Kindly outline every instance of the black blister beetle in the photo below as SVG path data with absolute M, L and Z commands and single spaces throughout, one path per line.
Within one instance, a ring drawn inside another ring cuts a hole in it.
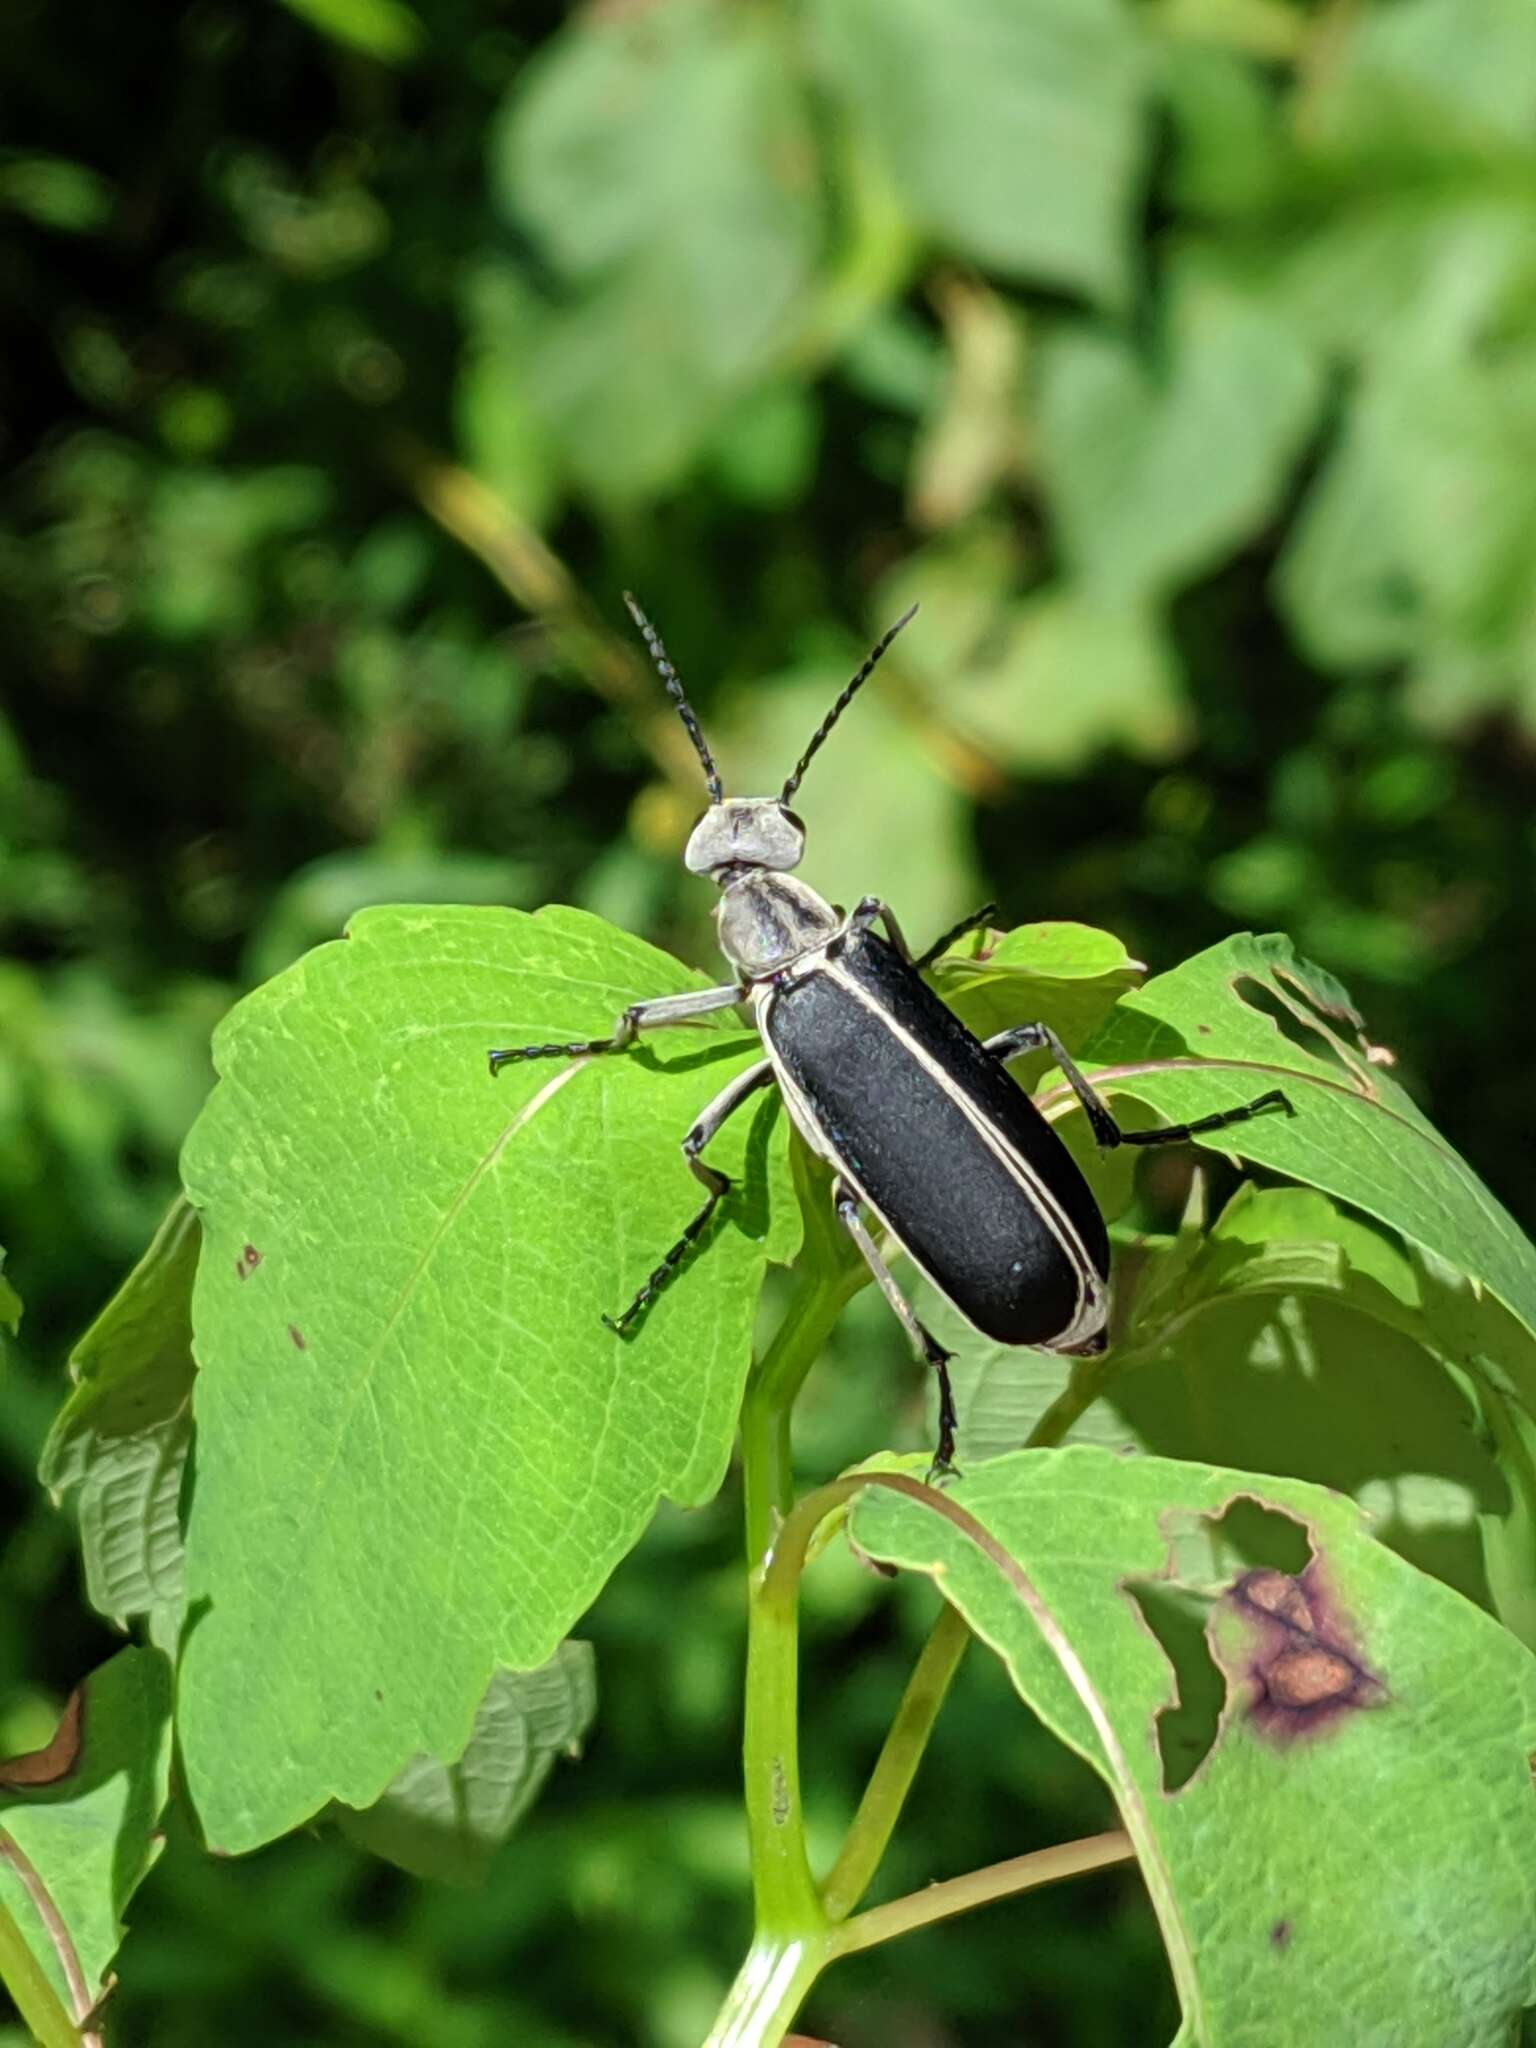
M 868 896 L 847 916 L 791 874 L 803 856 L 806 833 L 789 804 L 816 752 L 916 607 L 886 632 L 832 706 L 777 798 L 727 798 L 702 731 L 655 630 L 627 592 L 625 599 L 703 764 L 710 802 L 687 842 L 685 865 L 717 883 L 717 937 L 735 977 L 721 987 L 635 1003 L 606 1039 L 493 1050 L 491 1073 L 516 1060 L 621 1053 L 645 1030 L 682 1024 L 738 1004 L 748 1008 L 766 1054 L 709 1103 L 682 1141 L 683 1158 L 708 1191 L 704 1205 L 610 1328 L 623 1335 L 673 1275 L 733 1183 L 701 1155 L 728 1117 L 757 1089 L 776 1084 L 803 1140 L 832 1168 L 835 1210 L 941 1391 L 937 1470 L 953 1462 L 955 1415 L 945 1352 L 902 1295 L 861 1212 L 867 1210 L 973 1327 L 996 1342 L 1092 1356 L 1105 1349 L 1110 1253 L 1105 1223 L 1086 1180 L 1061 1139 L 1004 1068 L 1010 1058 L 1047 1048 L 1082 1105 L 1099 1147 L 1170 1144 L 1291 1105 L 1279 1089 L 1184 1125 L 1126 1133 L 1046 1024 L 1029 1021 L 979 1041 L 923 981 L 921 972 L 957 939 L 992 916 L 989 903 L 914 958 L 888 905 Z

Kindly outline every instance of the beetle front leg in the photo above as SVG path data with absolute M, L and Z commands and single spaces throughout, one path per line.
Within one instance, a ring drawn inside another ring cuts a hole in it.
M 855 1189 L 840 1175 L 833 1182 L 832 1198 L 838 1219 L 855 1242 L 879 1288 L 900 1321 L 921 1363 L 934 1368 L 939 1382 L 939 1441 L 929 1478 L 952 1473 L 957 1420 L 948 1367 L 952 1354 L 945 1350 L 919 1320 L 882 1259 L 878 1248 L 859 1214 L 860 1198 Z
M 717 1206 L 733 1185 L 732 1178 L 705 1162 L 700 1155 L 725 1122 L 747 1097 L 775 1079 L 771 1061 L 765 1059 L 739 1074 L 703 1111 L 682 1142 L 683 1156 L 691 1172 L 708 1189 L 708 1199 L 627 1306 L 615 1318 L 604 1314 L 600 1320 L 614 1333 L 623 1336 L 672 1277 L 685 1256 L 706 1229 Z
M 1178 1142 L 1239 1123 L 1272 1108 L 1282 1108 L 1288 1116 L 1296 1114 L 1284 1091 L 1273 1089 L 1247 1103 L 1185 1123 L 1136 1132 L 1123 1131 L 1098 1092 L 1076 1066 L 1054 1032 L 1043 1023 L 1029 1023 L 998 1034 L 984 1043 L 987 1050 L 1004 1061 L 1031 1051 L 1049 1049 L 1062 1074 L 1084 1110 L 1098 1146 L 1107 1150 L 1123 1145 L 1152 1146 Z
M 623 1051 L 634 1043 L 640 1031 L 688 1023 L 701 1016 L 736 1005 L 743 999 L 740 987 L 733 985 L 643 1001 L 630 1006 L 619 1016 L 611 1036 L 602 1039 L 494 1049 L 487 1055 L 493 1079 L 504 1065 L 523 1060 L 550 1057 L 576 1058 Z

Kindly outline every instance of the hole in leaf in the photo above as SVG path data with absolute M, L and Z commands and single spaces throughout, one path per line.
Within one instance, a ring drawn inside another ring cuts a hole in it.
M 1326 1059 L 1343 1067 L 1348 1065 L 1341 1054 L 1333 1022 L 1299 988 L 1289 1001 L 1268 984 L 1251 976 L 1241 975 L 1234 979 L 1233 987 L 1240 1000 L 1269 1019 L 1292 1046 L 1314 1058 Z
M 1158 1710 L 1156 1726 L 1164 1792 L 1173 1795 L 1190 1781 L 1213 1748 L 1227 1696 L 1226 1680 L 1211 1652 L 1206 1627 L 1214 1602 L 1256 1571 L 1298 1578 L 1312 1562 L 1313 1550 L 1305 1528 L 1290 1515 L 1245 1496 L 1231 1501 L 1218 1516 L 1175 1514 L 1169 1518 L 1170 1558 L 1167 1576 L 1126 1581 L 1126 1588 L 1172 1667 L 1176 1689 L 1175 1703 Z
M 1225 1682 L 1210 1653 L 1204 1629 L 1211 1602 L 1204 1597 L 1161 1583 L 1143 1580 L 1127 1587 L 1174 1671 L 1177 1689 L 1177 1703 L 1158 1712 L 1156 1724 L 1164 1793 L 1175 1794 L 1190 1780 L 1214 1745 L 1219 1719 L 1225 1700 Z
M 1304 1526 L 1288 1515 L 1246 1496 L 1230 1503 L 1214 1526 L 1221 1539 L 1247 1568 L 1266 1568 L 1294 1577 L 1303 1572 L 1312 1560 L 1313 1549 Z

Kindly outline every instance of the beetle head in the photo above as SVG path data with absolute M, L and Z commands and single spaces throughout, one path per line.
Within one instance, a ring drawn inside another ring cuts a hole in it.
M 803 855 L 806 838 L 802 822 L 783 802 L 773 798 L 731 798 L 712 804 L 695 825 L 684 852 L 684 863 L 691 873 L 713 875 L 723 883 L 730 868 L 752 868 L 787 871 L 797 867 Z
M 785 783 L 779 797 L 725 799 L 719 773 L 697 719 L 657 633 L 629 591 L 623 596 L 703 765 L 711 806 L 696 823 L 685 850 L 684 863 L 692 873 L 712 875 L 722 887 L 735 874 L 753 870 L 784 871 L 795 869 L 803 855 L 806 833 L 800 820 L 788 806 L 813 758 L 897 635 L 916 613 L 915 604 L 881 637 L 866 660 L 835 701 Z

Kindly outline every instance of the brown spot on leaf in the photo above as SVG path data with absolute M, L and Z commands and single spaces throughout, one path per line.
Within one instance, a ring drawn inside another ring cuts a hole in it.
M 307 1349 L 307 1343 L 301 1331 L 294 1325 L 290 1323 L 288 1327 L 288 1333 L 292 1342 L 296 1349 L 303 1351 Z
M 1283 1918 L 1276 1921 L 1270 1931 L 1270 1944 L 1276 1950 L 1282 1952 L 1288 1948 L 1293 1937 L 1293 1927 L 1289 1919 Z
M 1269 1697 L 1284 1706 L 1294 1708 L 1312 1708 L 1350 1696 L 1359 1676 L 1357 1669 L 1346 1657 L 1315 1644 L 1309 1647 L 1292 1650 L 1275 1659 L 1268 1668 Z
M 1197 1024 L 1197 1033 L 1200 1035 L 1211 1035 L 1212 1029 L 1210 1025 L 1203 1023 Z
M 1228 1598 L 1258 1626 L 1258 1644 L 1248 1671 L 1252 1692 L 1249 1716 L 1257 1729 L 1279 1743 L 1322 1733 L 1343 1713 L 1384 1704 L 1387 1691 L 1381 1679 L 1367 1666 L 1347 1624 L 1328 1601 L 1315 1561 L 1296 1577 L 1272 1569 L 1251 1571 L 1235 1583 Z
M 261 1264 L 263 1255 L 253 1244 L 246 1242 L 240 1258 L 236 1264 L 237 1277 L 243 1280 Z
M 1312 1615 L 1298 1579 L 1277 1570 L 1257 1570 L 1250 1573 L 1242 1583 L 1242 1592 L 1248 1603 L 1285 1621 L 1298 1630 L 1310 1632 L 1313 1626 Z
M 53 1736 L 44 1747 L 0 1762 L 0 1784 L 14 1791 L 54 1785 L 67 1777 L 77 1768 L 83 1741 L 85 1698 L 85 1688 L 81 1684 L 71 1693 Z

